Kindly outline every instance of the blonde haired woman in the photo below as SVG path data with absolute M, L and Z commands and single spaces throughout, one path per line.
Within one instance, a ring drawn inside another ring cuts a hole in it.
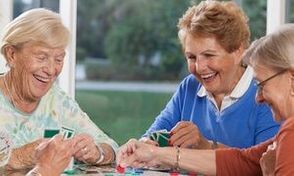
M 2 113 L 0 115 L 0 125 L 11 135 L 15 147 L 13 151 L 9 162 L 6 168 L 15 169 L 19 169 L 32 168 L 35 164 L 35 148 L 42 142 L 43 134 L 45 129 L 61 129 L 62 127 L 74 130 L 76 135 L 70 140 L 74 140 L 74 148 L 75 150 L 73 155 L 76 160 L 90 164 L 103 164 L 113 162 L 115 157 L 115 151 L 118 147 L 116 143 L 100 130 L 80 108 L 77 103 L 60 89 L 55 82 L 62 69 L 65 55 L 65 49 L 70 39 L 70 33 L 62 23 L 59 15 L 52 11 L 40 8 L 27 11 L 22 14 L 7 25 L 3 34 L 1 46 L 1 52 L 4 56 L 10 69 L 4 76 L 0 77 L 0 109 Z

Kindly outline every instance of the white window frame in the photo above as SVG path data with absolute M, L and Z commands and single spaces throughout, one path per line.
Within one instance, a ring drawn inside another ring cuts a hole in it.
M 286 9 L 286 4 L 285 0 L 267 0 L 267 22 L 266 33 L 268 34 L 272 32 L 278 28 L 280 26 L 285 23 Z
M 70 30 L 71 36 L 71 40 L 69 45 L 66 50 L 65 62 L 64 63 L 63 69 L 58 79 L 58 83 L 61 88 L 69 95 L 73 98 L 75 97 L 75 76 L 76 54 L 76 37 L 77 5 L 77 0 L 59 0 L 59 12 L 63 21 L 64 25 Z
M 12 20 L 13 12 L 13 0 L 0 0 L 0 32 L 2 33 L 5 26 L 7 24 Z M 0 55 L 0 73 L 6 72 L 7 70 L 6 66 L 6 62 L 1 53 Z

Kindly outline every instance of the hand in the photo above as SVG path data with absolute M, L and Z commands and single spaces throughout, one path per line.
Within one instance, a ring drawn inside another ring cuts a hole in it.
M 178 122 L 176 126 L 171 130 L 171 136 L 169 142 L 170 144 L 174 146 L 178 146 L 186 148 L 208 149 L 210 149 L 211 144 L 203 137 L 202 136 L 198 129 L 196 125 L 191 122 L 187 121 L 180 121 L 182 122 Z
M 71 139 L 63 140 L 63 136 L 61 135 L 57 135 L 52 138 L 52 139 L 44 141 L 36 148 L 36 163 L 35 170 L 36 168 L 40 174 L 44 175 L 48 175 L 49 172 L 50 174 L 51 175 L 60 175 L 68 165 L 74 152 L 74 141 Z
M 261 158 L 260 161 L 260 165 L 262 170 L 263 176 L 273 176 L 274 174 L 275 163 L 276 155 L 276 143 L 274 142 L 273 144 L 268 146 L 267 151 L 263 153 Z
M 93 138 L 89 135 L 84 133 L 82 134 L 77 135 L 73 138 L 75 141 L 75 151 L 74 158 L 78 160 L 87 163 L 94 163 L 99 159 L 100 155 L 99 151 L 97 148 L 96 143 L 95 145 Z
M 146 166 L 151 167 L 156 166 L 159 164 L 156 162 L 156 158 L 154 154 L 154 150 L 158 148 L 158 147 L 141 142 L 140 142 L 135 139 L 131 139 L 125 144 L 121 147 L 119 151 L 117 160 L 117 164 L 123 167 L 132 166 L 130 167 L 138 168 Z
M 156 141 L 154 141 L 147 137 L 143 137 L 138 141 L 144 142 L 144 143 L 156 146 L 160 146 L 159 145 Z
M 135 150 L 135 143 L 138 141 L 135 139 L 130 139 L 129 141 L 120 147 L 117 155 L 117 159 L 116 160 L 118 165 L 120 165 L 123 160 L 131 155 Z
M 41 143 L 47 140 L 48 139 L 39 139 L 37 140 L 32 142 L 24 145 L 18 148 L 16 148 L 12 150 L 10 158 L 5 168 L 7 169 L 5 170 L 23 170 L 34 167 L 36 163 L 36 147 Z M 25 152 L 25 156 L 24 154 Z

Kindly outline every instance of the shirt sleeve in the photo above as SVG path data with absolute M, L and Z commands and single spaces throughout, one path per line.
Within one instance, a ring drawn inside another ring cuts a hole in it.
M 166 106 L 156 118 L 152 125 L 149 128 L 143 136 L 144 137 L 148 136 L 150 134 L 155 131 L 165 129 L 169 131 L 181 120 L 181 116 L 183 104 L 185 100 L 185 96 L 188 89 L 187 90 L 188 82 L 192 79 L 196 79 L 191 76 L 188 76 L 187 78 L 183 80 L 176 91 L 173 95 L 169 102 L 168 102 Z
M 267 146 L 273 143 L 273 139 L 271 139 L 267 141 L 253 147 L 246 149 L 238 149 L 234 148 L 220 149 L 216 150 L 216 171 L 217 175 L 224 176 L 233 176 L 237 175 L 239 176 L 258 175 L 262 175 L 262 172 L 260 166 L 259 161 L 263 153 L 267 150 Z
M 277 136 L 277 141 L 276 160 L 276 164 L 275 175 L 278 176 L 293 176 L 294 174 L 294 156 L 293 158 L 294 152 L 294 125 L 294 117 L 287 119 L 286 121 L 283 125 L 281 129 L 281 130 Z
M 101 130 L 88 116 L 85 112 L 82 111 L 77 102 L 65 94 L 59 94 L 59 99 L 63 101 L 61 101 L 62 111 L 63 111 L 61 115 L 62 120 L 61 121 L 63 126 L 75 129 L 75 134 L 86 133 L 92 136 L 96 144 L 101 143 L 106 143 L 112 146 L 113 150 L 116 152 L 118 149 L 118 144 Z

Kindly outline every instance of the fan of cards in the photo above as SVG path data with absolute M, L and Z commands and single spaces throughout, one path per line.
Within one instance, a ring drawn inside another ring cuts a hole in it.
M 7 133 L 3 132 L 5 131 L 0 131 L 0 165 L 1 167 L 5 165 L 5 163 L 6 165 L 9 159 L 12 147 L 12 143 L 10 138 Z
M 159 145 L 160 147 L 164 147 L 169 146 L 169 144 L 170 132 L 169 132 L 166 129 L 162 130 L 156 131 L 152 133 L 151 134 L 149 137 L 151 140 L 156 141 Z
M 57 134 L 61 133 L 62 134 L 64 139 L 68 139 L 73 137 L 75 133 L 75 130 L 67 127 L 65 127 L 64 126 L 60 129 L 62 130 L 56 129 L 45 129 L 44 133 L 43 137 L 44 135 L 44 138 L 50 138 L 56 135 Z

